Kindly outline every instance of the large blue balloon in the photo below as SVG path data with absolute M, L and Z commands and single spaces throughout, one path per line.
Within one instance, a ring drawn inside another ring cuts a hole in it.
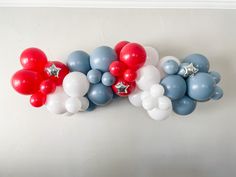
M 100 46 L 102 47 L 98 47 L 93 50 L 90 56 L 90 64 L 93 69 L 95 69 L 99 70 L 103 72 L 105 72 L 109 71 L 109 67 L 112 62 L 116 60 L 117 60 L 117 56 L 114 50 L 111 48 L 107 46 Z
M 92 101 L 94 104 L 102 106 L 107 104 L 112 100 L 113 96 L 113 92 L 111 88 L 112 87 L 108 87 L 102 84 L 103 83 L 100 83 L 93 85 L 91 83 L 90 88 L 87 94 L 87 95 L 90 101 Z
M 192 63 L 195 67 L 199 69 L 199 72 L 208 72 L 209 68 L 209 63 L 208 59 L 204 56 L 200 54 L 194 54 L 187 56 L 184 60 L 184 62 L 188 63 Z
M 172 102 L 173 109 L 176 114 L 183 115 L 187 115 L 191 113 L 195 110 L 196 106 L 196 101 L 195 101 L 187 96 L 185 96 L 181 98 Z
M 73 52 L 68 56 L 67 65 L 69 67 L 70 71 L 77 71 L 81 72 L 85 74 L 87 74 L 87 72 L 91 69 L 90 65 L 89 56 L 86 52 L 78 50 Z
M 164 78 L 161 82 L 161 86 L 162 84 L 165 90 L 165 95 L 171 99 L 171 100 L 175 100 L 179 99 L 184 96 L 187 88 L 186 87 L 186 83 L 184 79 L 181 76 L 177 75 L 168 75 L 168 76 Z
M 206 73 L 200 73 L 202 72 L 198 73 L 194 76 L 188 78 L 187 81 L 187 85 L 188 89 L 187 92 L 189 96 L 193 99 L 200 101 L 205 101 L 209 100 L 212 96 L 214 92 L 216 85 L 216 84 L 213 78 L 210 74 Z

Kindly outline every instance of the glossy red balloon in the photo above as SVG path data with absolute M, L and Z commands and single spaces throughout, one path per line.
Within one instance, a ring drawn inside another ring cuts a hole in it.
M 19 93 L 26 95 L 30 95 L 35 93 L 39 90 L 39 86 L 42 80 L 41 76 L 37 72 L 29 70 L 24 70 L 24 69 L 16 72 L 12 77 L 11 82 L 14 89 Z
M 54 92 L 56 88 L 56 86 L 55 82 L 49 79 L 42 81 L 40 85 L 40 92 L 46 95 Z
M 50 79 L 56 83 L 56 85 L 62 85 L 63 80 L 65 76 L 69 73 L 69 69 L 68 68 L 64 63 L 57 61 L 52 61 L 48 62 L 45 66 L 44 70 L 46 77 L 46 78 Z
M 130 43 L 126 45 L 122 48 L 122 49 L 120 53 L 120 61 L 121 61 L 125 64 L 131 69 L 137 70 L 138 69 L 143 66 L 146 60 L 146 54 L 145 50 L 140 44 L 134 43 Z
M 115 46 L 114 49 L 116 53 L 118 58 L 119 58 L 121 49 L 127 44 L 130 42 L 127 41 L 122 41 L 118 42 Z
M 35 107 L 40 107 L 44 105 L 46 101 L 46 95 L 40 92 L 38 92 L 34 94 L 30 97 L 30 104 Z
M 123 97 L 128 96 L 133 90 L 134 92 L 135 86 L 136 88 L 136 83 L 134 82 L 128 82 L 123 79 L 120 78 L 116 80 L 115 84 L 112 85 L 113 92 L 119 96 Z
M 124 80 L 128 82 L 134 82 L 137 76 L 137 75 L 136 71 L 131 69 L 128 69 L 124 71 L 123 76 Z
M 126 68 L 126 67 L 122 62 L 118 61 L 114 61 L 110 64 L 109 69 L 110 73 L 114 76 L 121 76 Z
M 47 62 L 47 58 L 44 52 L 41 50 L 37 48 L 28 48 L 23 51 L 20 57 L 20 60 L 21 64 L 25 70 L 26 69 L 36 71 L 43 71 L 44 67 L 45 66 Z

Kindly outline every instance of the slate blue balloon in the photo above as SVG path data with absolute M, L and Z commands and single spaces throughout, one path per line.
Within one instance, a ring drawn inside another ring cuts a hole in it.
M 199 69 L 199 72 L 208 72 L 209 68 L 209 63 L 208 59 L 204 56 L 200 54 L 194 54 L 187 56 L 184 60 L 184 62 L 191 63 L 193 63 L 194 66 Z
M 193 99 L 200 101 L 205 101 L 209 100 L 212 96 L 214 92 L 216 85 L 215 81 L 214 80 L 210 74 L 206 73 L 205 73 L 199 72 L 201 73 L 198 73 L 194 76 L 188 78 L 187 81 L 187 88 L 188 88 L 187 92 L 188 96 L 192 98 Z
M 91 101 L 89 99 L 89 106 L 86 111 L 91 112 L 89 111 L 94 111 L 92 110 L 96 109 L 96 105 Z
M 181 98 L 172 102 L 172 106 L 175 113 L 181 115 L 187 115 L 191 113 L 195 110 L 196 106 L 196 101 L 192 99 L 187 96 L 185 96 Z
M 213 77 L 213 78 L 216 83 L 216 84 L 220 82 L 221 78 L 220 74 L 218 72 L 212 71 L 208 73 Z
M 214 100 L 218 100 L 223 97 L 223 90 L 218 86 L 216 86 L 213 94 L 211 98 Z
M 102 81 L 103 85 L 108 86 L 109 86 L 113 85 L 115 81 L 115 77 L 109 72 L 105 72 L 102 76 Z
M 88 79 L 90 83 L 95 84 L 99 83 L 101 80 L 102 75 L 100 71 L 94 69 L 90 70 L 87 74 L 87 79 Z
M 91 85 L 90 84 L 90 88 L 87 94 L 87 95 L 89 99 L 90 100 L 96 105 L 103 106 L 107 104 L 112 100 L 113 96 L 113 92 L 111 88 L 112 87 L 108 87 L 102 84 L 103 83 L 97 83 L 99 84 Z
M 165 90 L 165 95 L 171 99 L 171 100 L 175 100 L 179 99 L 184 96 L 187 88 L 186 87 L 186 83 L 184 79 L 181 76 L 177 75 L 167 75 L 161 82 L 161 86 L 162 84 Z
M 163 65 L 163 71 L 164 69 L 165 73 L 170 74 L 174 74 L 178 72 L 179 68 L 179 66 L 177 62 L 173 60 L 170 60 L 166 61 Z
M 67 65 L 69 67 L 70 71 L 76 71 L 83 72 L 81 73 L 87 74 L 87 72 L 91 69 L 90 64 L 89 56 L 86 52 L 78 50 L 73 52 L 68 56 Z
M 100 46 L 102 47 L 98 47 L 93 50 L 90 56 L 90 64 L 93 69 L 95 69 L 99 70 L 103 72 L 105 72 L 109 71 L 109 67 L 112 62 L 116 60 L 117 60 L 117 56 L 114 50 L 111 48 L 107 46 Z

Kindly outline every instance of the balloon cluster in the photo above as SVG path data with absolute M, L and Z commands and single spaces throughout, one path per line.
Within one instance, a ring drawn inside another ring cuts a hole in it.
M 83 51 L 79 50 L 72 52 L 69 56 L 66 64 L 56 61 L 48 61 L 44 52 L 36 48 L 29 48 L 23 51 L 20 57 L 20 62 L 23 68 L 13 75 L 11 80 L 13 88 L 18 92 L 25 95 L 30 95 L 30 102 L 32 106 L 37 107 L 45 106 L 50 112 L 58 114 L 68 113 L 73 114 L 83 111 L 91 111 L 98 106 L 104 106 L 110 103 L 116 96 L 123 97 L 128 97 L 131 104 L 137 107 L 143 107 L 151 118 L 157 120 L 162 120 L 167 118 L 171 115 L 172 111 L 180 115 L 187 115 L 193 112 L 196 107 L 197 101 L 203 102 L 211 99 L 216 100 L 220 99 L 223 95 L 222 89 L 217 85 L 220 81 L 220 74 L 214 71 L 209 72 L 209 61 L 203 55 L 197 54 L 193 54 L 187 57 L 182 62 L 174 56 L 167 56 L 159 60 L 159 54 L 156 49 L 149 47 L 144 47 L 139 44 L 126 41 L 121 41 L 113 49 L 107 46 L 101 46 L 94 49 L 90 55 Z

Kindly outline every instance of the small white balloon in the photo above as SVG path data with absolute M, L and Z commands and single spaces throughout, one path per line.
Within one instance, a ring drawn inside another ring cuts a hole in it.
M 164 120 L 168 118 L 171 114 L 172 109 L 165 110 L 157 109 L 159 108 L 155 108 L 146 112 L 148 113 L 148 114 L 152 119 L 157 120 Z
M 159 84 L 154 84 L 156 85 L 151 86 L 150 91 L 151 96 L 156 98 L 157 97 L 163 96 L 164 92 L 164 90 L 163 86 Z
M 63 87 L 57 87 L 54 93 L 50 94 L 47 95 L 47 100 L 45 104 L 47 109 L 52 113 L 58 114 L 62 114 L 67 112 L 66 108 L 65 107 L 65 102 L 68 97 L 65 93 L 63 89 L 61 88 Z
M 144 65 L 150 65 L 157 66 L 159 61 L 159 54 L 158 52 L 155 48 L 148 46 L 146 48 L 145 46 L 146 56 L 146 60 Z
M 157 67 L 160 72 L 161 79 L 162 78 L 166 76 L 166 74 L 163 69 L 162 67 L 165 62 L 171 60 L 173 60 L 177 62 L 179 66 L 180 64 L 180 60 L 177 58 L 173 56 L 166 56 L 162 58 L 161 58 L 159 62 Z
M 69 72 L 71 73 L 67 74 L 63 81 L 63 88 L 67 95 L 71 97 L 81 97 L 85 95 L 88 92 L 89 88 L 89 83 L 87 79 L 86 75 L 80 72 Z
M 162 96 L 157 99 L 158 101 L 158 105 L 159 109 L 163 110 L 167 110 L 172 108 L 172 104 L 170 99 L 169 98 L 165 96 Z
M 137 71 L 137 75 L 136 82 L 138 88 L 142 90 L 150 90 L 150 88 L 151 86 L 160 82 L 160 74 L 159 70 L 154 66 L 152 65 L 149 65 L 145 66 L 141 68 Z
M 129 100 L 131 104 L 137 107 L 138 107 L 142 106 L 142 102 L 141 97 L 142 92 L 138 89 L 136 88 L 128 97 Z
M 142 91 L 141 94 L 141 99 L 142 101 L 147 98 L 151 97 L 150 92 L 148 91 Z
M 89 105 L 89 100 L 85 97 L 80 97 L 79 99 L 81 103 L 81 109 L 80 107 L 79 111 L 82 111 L 80 112 L 85 111 L 88 109 Z
M 148 110 L 152 110 L 153 109 L 157 106 L 157 102 L 156 99 L 155 99 L 151 97 L 145 97 L 147 98 L 143 99 L 142 104 L 143 108 L 148 111 Z
M 81 101 L 77 98 L 75 97 L 71 97 L 67 99 L 65 103 L 66 110 L 70 113 L 74 114 L 76 113 L 81 109 L 82 105 Z

